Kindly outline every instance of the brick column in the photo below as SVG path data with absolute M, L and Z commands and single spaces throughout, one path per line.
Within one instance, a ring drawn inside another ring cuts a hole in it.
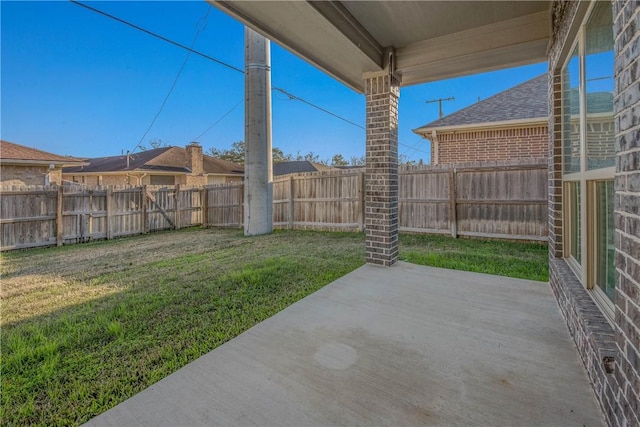
M 615 212 L 614 210 L 616 261 L 615 334 L 619 357 L 616 357 L 616 378 L 620 387 L 616 396 L 621 412 L 616 414 L 619 425 L 640 425 L 640 58 L 640 4 L 636 1 L 613 1 L 614 36 L 615 40 L 615 69 L 616 91 L 614 101 L 616 136 Z
M 396 262 L 398 257 L 398 120 L 399 78 L 390 73 L 365 77 L 366 111 L 366 169 L 365 204 L 366 259 L 368 263 L 390 266 Z

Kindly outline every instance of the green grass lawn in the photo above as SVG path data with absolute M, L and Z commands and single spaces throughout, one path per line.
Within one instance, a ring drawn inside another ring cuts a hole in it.
M 122 239 L 62 247 L 2 253 L 0 267 L 2 308 L 1 327 L 1 425 L 74 425 L 82 423 L 131 396 L 305 296 L 364 264 L 364 235 L 355 233 L 328 233 L 297 231 L 276 232 L 268 236 L 244 237 L 239 230 L 188 229 Z M 454 239 L 438 236 L 401 236 L 401 259 L 421 264 L 546 280 L 547 262 L 546 245 Z
M 527 279 L 542 281 L 548 281 L 548 248 L 546 243 L 527 243 L 507 241 L 470 239 L 462 238 L 454 239 L 448 236 L 436 235 L 400 235 L 400 259 L 411 263 L 423 265 Z

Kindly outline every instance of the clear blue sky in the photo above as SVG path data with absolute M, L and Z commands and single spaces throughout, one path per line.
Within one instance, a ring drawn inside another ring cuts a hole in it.
M 136 146 L 157 112 L 186 56 L 184 50 L 66 1 L 1 1 L 1 138 L 7 140 L 58 154 L 85 157 L 117 155 Z M 158 138 L 169 145 L 185 146 L 243 99 L 244 82 L 243 75 L 192 53 L 163 111 L 142 143 Z M 131 22 L 185 45 L 191 45 L 198 26 L 210 8 L 205 26 L 193 48 L 239 68 L 244 69 L 243 25 L 203 1 L 175 2 L 159 1 L 90 2 L 92 6 Z M 446 115 L 545 72 L 548 65 L 540 64 L 402 88 L 400 100 L 399 152 L 415 160 L 429 160 L 430 144 L 410 131 L 438 118 L 438 103 L 426 104 L 427 99 L 455 96 L 456 101 L 442 104 Z M 348 158 L 365 154 L 365 131 L 274 91 L 273 96 L 273 145 L 290 154 L 313 152 L 326 160 L 338 152 Z M 353 91 L 272 42 L 272 84 L 363 126 L 365 122 L 364 96 Z M 244 107 L 243 103 L 198 140 L 205 147 L 228 148 L 232 142 L 244 139 Z

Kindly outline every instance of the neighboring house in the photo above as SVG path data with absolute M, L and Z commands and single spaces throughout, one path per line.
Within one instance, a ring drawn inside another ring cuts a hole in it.
M 273 163 L 273 176 L 278 176 L 297 173 L 312 172 L 323 171 L 332 169 L 331 167 L 326 165 L 304 160 L 306 161 L 287 161 L 283 162 Z
M 63 167 L 81 165 L 85 163 L 79 159 L 58 155 L 6 141 L 0 139 L 0 185 L 39 185 L 60 184 L 62 181 L 62 171 Z
M 185 148 L 177 147 L 165 147 L 117 156 L 87 159 L 87 166 L 64 168 L 63 173 L 64 180 L 91 186 L 100 185 L 173 185 L 177 184 L 194 186 L 225 183 L 233 181 L 242 181 L 244 171 L 241 165 L 218 159 L 203 154 L 202 147 L 196 143 L 190 143 Z
M 526 158 L 546 158 L 548 149 L 548 102 L 547 98 L 548 84 L 548 75 L 544 74 L 526 82 L 413 130 L 417 134 L 431 141 L 431 164 L 448 164 L 496 160 L 506 160 Z

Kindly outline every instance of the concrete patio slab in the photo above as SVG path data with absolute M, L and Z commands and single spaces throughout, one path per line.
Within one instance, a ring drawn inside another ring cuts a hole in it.
M 601 426 L 604 422 L 585 373 L 547 283 L 419 266 L 401 262 L 390 268 L 366 265 L 289 307 L 86 424 L 92 426 L 137 426 L 258 425 L 262 426 L 381 425 L 584 426 Z

